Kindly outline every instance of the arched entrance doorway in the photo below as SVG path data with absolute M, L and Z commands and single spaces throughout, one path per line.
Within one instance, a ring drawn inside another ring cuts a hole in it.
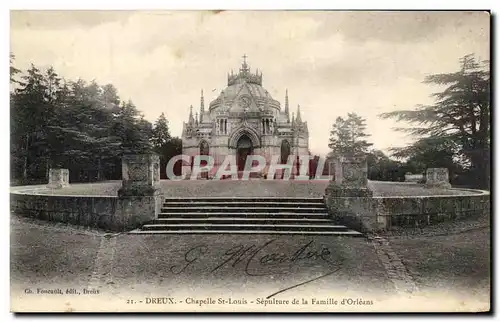
M 251 139 L 245 134 L 239 138 L 236 148 L 237 156 L 237 163 L 238 171 L 242 171 L 245 169 L 245 165 L 247 158 L 247 156 L 252 154 L 253 150 L 253 145 Z
M 209 144 L 205 141 L 204 140 L 200 142 L 199 151 L 199 155 L 209 155 Z M 208 178 L 208 171 L 203 171 L 201 174 L 201 178 L 206 179 Z M 200 166 L 206 166 L 207 164 L 207 162 L 203 160 L 200 162 Z
M 291 152 L 290 144 L 289 144 L 288 140 L 283 140 L 281 144 L 281 155 L 280 162 L 281 164 L 285 164 L 288 162 L 288 158 Z

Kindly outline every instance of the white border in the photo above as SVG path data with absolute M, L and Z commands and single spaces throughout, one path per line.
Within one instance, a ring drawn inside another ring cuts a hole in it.
M 368 9 L 386 10 L 391 9 L 449 10 L 480 9 L 493 9 L 493 12 L 498 12 L 499 0 L 486 1 L 482 0 L 466 1 L 461 0 L 447 1 L 428 0 L 410 1 L 384 1 L 362 0 L 326 1 L 299 1 L 295 0 L 283 1 L 255 0 L 240 2 L 215 0 L 208 2 L 201 0 L 155 1 L 149 0 L 133 1 L 125 0 L 104 2 L 95 0 L 89 0 L 79 3 L 71 1 L 35 1 L 17 0 L 19 1 L 2 1 L 0 5 L 2 7 L 0 20 L 2 24 L 2 43 L 4 51 L 4 62 L 2 66 L 3 84 L 5 89 L 2 93 L 4 111 L 8 109 L 8 92 L 9 84 L 6 76 L 8 72 L 7 57 L 9 50 L 9 9 L 120 9 L 124 10 L 139 9 L 276 9 Z M 0 138 L 4 155 L 0 159 L 2 163 L 1 180 L 4 190 L 1 196 L 4 209 L 4 216 L 2 239 L 3 252 L 2 279 L 1 297 L 2 311 L 1 321 L 9 321 L 14 319 L 14 315 L 6 313 L 10 311 L 9 254 L 9 193 L 9 137 L 7 129 L 9 129 L 9 121 L 8 117 L 2 117 L 0 121 L 5 133 Z M 241 319 L 283 319 L 283 316 L 237 316 Z M 358 318 L 363 316 L 322 316 L 322 318 L 340 320 Z M 107 316 L 88 316 L 84 319 L 103 321 Z M 163 316 L 162 319 L 176 320 L 177 316 Z M 437 319 L 441 317 L 420 316 L 426 319 Z M 495 228 L 498 233 L 499 220 L 497 218 Z M 491 245 L 495 251 L 496 258 L 498 259 L 498 253 L 495 246 Z M 495 296 L 495 306 L 498 312 L 498 300 Z M 115 319 L 131 318 L 123 316 L 116 316 Z M 69 317 L 57 317 L 61 320 L 69 320 Z M 299 316 L 300 319 L 308 319 L 308 316 Z M 494 32 L 495 38 L 497 41 L 498 33 Z M 200 317 L 191 315 L 191 318 L 197 319 Z M 144 320 L 148 317 L 142 317 L 138 320 Z M 494 166 L 499 165 L 496 159 Z M 236 316 L 226 316 L 231 319 Z M 36 319 L 33 315 L 29 319 Z M 292 317 L 286 315 L 286 319 Z M 220 317 L 209 317 L 215 319 Z M 491 72 L 496 74 L 496 70 Z M 458 317 L 453 315 L 453 319 Z

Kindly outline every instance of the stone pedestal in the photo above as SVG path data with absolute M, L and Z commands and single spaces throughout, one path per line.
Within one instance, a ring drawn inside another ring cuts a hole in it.
M 127 155 L 122 158 L 122 187 L 118 192 L 118 210 L 121 214 L 131 226 L 138 225 L 156 218 L 161 209 L 163 201 L 163 195 L 160 186 L 160 160 L 158 155 L 154 154 L 142 154 L 138 155 Z
M 373 201 L 373 193 L 367 186 L 368 181 L 367 176 L 368 170 L 365 158 L 341 157 L 332 161 L 331 168 L 334 172 L 334 177 L 330 182 L 325 192 L 325 201 L 330 214 L 339 222 L 355 229 L 366 231 L 373 231 L 381 229 L 378 224 Z
M 451 188 L 451 184 L 449 182 L 449 173 L 447 168 L 428 168 L 426 172 L 426 181 L 425 186 L 431 188 L 435 187 L 440 188 Z
M 367 189 L 367 185 L 368 181 L 367 176 L 368 171 L 366 159 L 367 158 L 341 157 L 340 158 L 334 159 L 333 162 L 334 177 L 331 182 L 333 185 L 340 186 L 344 188 L 357 189 Z M 332 165 L 330 165 L 330 169 L 332 169 Z
M 51 189 L 59 189 L 70 186 L 69 185 L 69 170 L 67 169 L 50 169 L 49 174 L 49 182 L 47 186 L 47 187 Z
M 160 184 L 160 160 L 158 155 L 154 154 L 140 154 L 138 155 L 125 155 L 122 160 L 122 186 L 121 190 L 130 192 L 134 191 L 151 190 L 158 189 Z

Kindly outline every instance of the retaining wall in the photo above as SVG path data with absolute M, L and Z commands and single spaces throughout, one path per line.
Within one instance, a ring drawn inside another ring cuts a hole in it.
M 422 227 L 441 222 L 470 217 L 479 216 L 490 213 L 490 194 L 486 192 L 481 192 L 477 190 L 472 190 L 471 195 L 427 196 L 403 197 L 373 197 L 374 207 L 379 225 L 383 229 L 390 229 L 393 227 Z
M 151 202 L 154 196 L 141 197 L 135 196 L 120 198 L 112 196 L 67 196 L 35 194 L 10 192 L 11 211 L 19 215 L 34 218 L 51 221 L 68 223 L 78 225 L 114 231 L 123 231 L 136 228 L 142 224 L 155 218 L 155 205 L 158 202 Z

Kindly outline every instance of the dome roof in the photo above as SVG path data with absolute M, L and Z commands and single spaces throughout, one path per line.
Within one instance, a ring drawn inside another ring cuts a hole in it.
M 245 60 L 240 69 L 238 74 L 228 74 L 228 81 L 227 86 L 216 99 L 209 103 L 209 107 L 210 111 L 223 106 L 230 108 L 235 107 L 236 109 L 238 104 L 234 103 L 243 96 L 249 96 L 255 105 L 259 107 L 262 106 L 272 107 L 280 109 L 278 101 L 274 100 L 266 89 L 262 87 L 262 74 L 257 69 L 256 73 L 252 73 Z
M 249 94 L 255 98 L 265 98 L 272 99 L 272 98 L 266 89 L 264 89 L 261 85 L 257 84 L 249 83 L 240 83 L 238 84 L 230 85 L 223 90 L 220 94 L 217 99 L 231 100 L 235 98 L 247 87 Z

